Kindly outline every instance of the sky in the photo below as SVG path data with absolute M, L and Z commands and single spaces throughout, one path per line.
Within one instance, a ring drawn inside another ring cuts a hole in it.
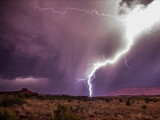
M 132 9 L 137 5 L 141 4 L 146 7 L 154 0 L 141 0 L 138 2 L 132 2 L 129 0 L 78 0 L 11 0 L 0 0 L 0 17 L 1 15 L 0 24 L 0 91 L 17 90 L 23 88 L 27 88 L 40 93 L 55 94 L 88 95 L 88 86 L 86 81 L 81 81 L 78 79 L 85 79 L 94 63 L 106 59 L 113 57 L 115 53 L 125 46 L 125 34 L 126 30 L 125 23 L 116 19 L 117 16 L 121 17 L 127 14 L 128 9 Z M 108 95 L 113 91 L 120 88 L 147 87 L 160 87 L 160 39 L 160 24 L 156 24 L 153 28 L 144 32 L 136 37 L 136 41 L 131 50 L 117 62 L 113 65 L 108 65 L 96 71 L 96 77 L 92 82 L 94 95 Z M 107 16 L 98 15 L 94 12 L 90 14 L 80 10 L 88 10 L 90 11 L 95 10 L 99 13 L 107 15 Z M 69 7 L 78 9 L 68 10 L 65 15 L 60 14 L 60 12 L 64 12 Z

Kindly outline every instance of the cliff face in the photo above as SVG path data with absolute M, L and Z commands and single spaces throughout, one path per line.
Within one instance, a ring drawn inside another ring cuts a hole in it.
M 151 88 L 122 88 L 117 90 L 112 93 L 110 94 L 114 96 L 121 95 L 160 95 L 160 87 L 155 87 Z

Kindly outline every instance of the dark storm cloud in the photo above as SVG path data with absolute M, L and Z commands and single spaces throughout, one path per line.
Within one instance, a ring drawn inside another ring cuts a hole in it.
M 2 1 L 1 8 L 0 13 L 1 11 L 1 19 L 2 17 L 1 21 L 0 19 L 1 27 L 0 29 L 1 33 L 0 39 L 1 37 L 0 54 L 1 58 L 0 59 L 1 63 L 1 67 L 0 71 L 1 75 L 3 78 L 14 79 L 18 77 L 25 77 L 32 76 L 50 78 L 51 87 L 56 88 L 53 86 L 60 84 L 62 79 L 67 76 L 66 75 L 65 70 L 60 68 L 59 65 L 61 61 L 60 58 L 60 51 L 54 47 L 56 41 L 53 39 L 60 39 L 55 37 L 51 39 L 50 39 L 46 29 L 44 28 L 48 25 L 45 26 L 45 21 L 41 14 L 37 12 L 34 8 L 32 1 L 27 1 L 23 0 L 25 1 Z M 63 80 L 64 86 L 67 86 L 67 81 Z M 58 28 L 61 29 L 58 25 L 54 24 L 53 26 Z M 56 30 L 52 29 L 50 30 L 53 32 Z
M 121 2 L 119 3 L 121 7 L 124 3 L 125 4 L 129 7 L 133 7 L 137 5 L 144 5 L 146 6 L 155 0 L 121 0 Z
M 17 0 L 13 1 L 7 0 L 9 1 L 1 1 L 0 14 L 1 14 L 0 25 L 0 37 L 1 41 L 0 48 L 0 67 L 1 65 L 0 73 L 2 78 L 12 80 L 21 77 L 26 78 L 30 76 L 41 78 L 48 78 L 50 83 L 47 90 L 54 93 L 58 92 L 65 93 L 72 93 L 76 91 L 75 89 L 81 89 L 82 83 L 77 84 L 76 77 L 84 77 L 88 64 L 96 60 L 97 56 L 99 56 L 97 51 L 90 51 L 95 45 L 96 36 L 98 29 L 94 29 L 99 27 L 99 17 L 95 15 L 89 16 L 85 16 L 83 19 L 79 16 L 83 13 L 75 11 L 71 11 L 63 18 L 58 20 L 55 18 L 60 17 L 50 11 L 44 11 L 37 8 L 36 6 L 42 7 L 52 7 L 58 10 L 61 10 L 55 6 L 61 6 L 61 8 L 65 8 L 69 6 L 74 7 L 78 7 L 84 9 L 94 9 L 96 1 L 87 1 L 85 6 L 83 2 L 77 2 L 71 1 L 67 2 L 61 1 L 62 2 L 56 1 L 35 1 Z M 87 90 L 86 92 L 81 94 L 87 94 Z M 93 52 L 97 52 L 96 54 Z
M 128 9 L 132 9 L 138 5 L 142 5 L 146 7 L 155 0 L 121 0 L 119 3 L 118 9 L 118 13 L 120 14 L 124 14 L 128 12 L 127 11 Z
M 58 19 L 61 15 L 55 14 L 50 10 L 37 9 L 37 5 L 41 8 L 54 8 L 55 10 L 64 11 L 68 6 L 91 10 L 94 9 L 101 13 L 105 11 L 106 14 L 114 14 L 115 11 L 118 3 L 114 1 L 99 1 L 95 0 L 81 1 L 68 0 L 70 1 L 48 0 L 31 1 L 23 0 L 7 0 L 5 1 L 0 1 L 0 17 L 1 15 L 0 24 L 0 86 L 1 90 L 5 90 L 20 89 L 25 86 L 38 92 L 47 93 L 62 93 L 78 95 L 88 95 L 88 90 L 86 82 L 78 82 L 76 78 L 84 78 L 92 63 L 104 60 L 103 55 L 106 59 L 114 56 L 114 54 L 122 47 L 124 42 L 123 39 L 125 32 L 124 26 L 120 22 L 113 18 L 106 18 L 105 20 L 101 17 L 94 14 L 81 16 L 84 12 L 70 11 L 62 18 Z M 160 58 L 156 51 L 160 51 L 158 45 L 159 45 L 158 36 L 155 38 L 149 37 L 148 43 L 143 44 L 142 42 L 136 44 L 130 54 L 127 54 L 128 64 L 132 67 L 128 70 L 124 64 L 123 59 L 112 66 L 108 66 L 97 71 L 96 78 L 93 82 L 94 88 L 94 92 L 96 95 L 107 94 L 110 90 L 125 86 L 139 86 L 158 85 L 159 73 L 160 69 L 158 60 Z M 147 50 L 145 45 L 149 46 Z M 147 38 L 139 38 L 143 40 Z M 158 35 L 158 32 L 154 34 Z M 138 70 L 138 73 L 134 72 Z

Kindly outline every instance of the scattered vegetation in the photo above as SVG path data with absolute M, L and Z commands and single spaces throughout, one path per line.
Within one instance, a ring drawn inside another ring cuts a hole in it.
M 125 104 L 128 106 L 130 106 L 131 105 L 130 100 L 127 100 Z
M 146 103 L 153 102 L 159 102 L 160 100 L 154 97 L 152 98 L 145 97 L 147 98 L 144 99 Z
M 91 98 L 83 96 L 77 96 L 79 97 L 74 96 L 60 95 L 51 96 L 47 95 L 43 96 L 44 95 L 34 96 L 27 96 L 23 94 L 18 94 L 16 95 L 0 95 L 0 120 L 83 120 L 94 120 L 98 119 L 103 120 L 123 120 L 121 119 L 128 120 L 126 119 L 135 120 L 133 119 L 142 120 L 158 120 L 160 117 L 159 112 L 160 114 L 160 96 L 126 96 L 104 97 L 95 97 Z
M 112 99 L 110 98 L 106 98 L 105 100 L 107 103 L 111 101 Z
M 11 107 L 16 104 L 19 105 L 21 105 L 25 103 L 26 102 L 24 98 L 16 96 L 7 96 L 5 97 L 1 100 L 0 105 L 4 107 Z
M 75 115 L 71 110 L 71 108 L 70 110 L 67 106 L 63 105 L 59 105 L 57 110 L 54 111 L 55 116 L 55 120 L 80 120 L 80 118 Z
M 143 109 L 147 109 L 147 106 L 146 105 L 142 105 L 141 108 Z
M 38 116 L 39 115 L 35 114 L 31 113 L 29 116 L 29 120 L 37 120 Z
M 119 97 L 119 102 L 123 102 L 124 101 L 120 98 Z
M 0 120 L 18 120 L 18 117 L 10 110 L 8 108 L 0 107 Z

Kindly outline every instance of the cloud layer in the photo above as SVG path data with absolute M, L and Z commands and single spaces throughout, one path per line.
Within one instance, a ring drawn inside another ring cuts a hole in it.
M 85 82 L 78 82 L 76 78 L 84 78 L 92 63 L 103 60 L 103 56 L 106 58 L 111 57 L 122 47 L 124 42 L 123 40 L 125 33 L 125 26 L 120 22 L 113 18 L 109 17 L 106 18 L 98 16 L 95 14 L 82 16 L 83 12 L 74 11 L 70 11 L 62 18 L 58 19 L 60 16 L 54 13 L 50 10 L 41 10 L 36 7 L 37 5 L 41 8 L 54 8 L 55 10 L 64 11 L 68 6 L 91 10 L 94 9 L 101 13 L 112 14 L 116 13 L 119 2 L 111 1 L 95 1 L 97 0 L 89 1 L 60 1 L 56 0 L 52 1 L 51 0 L 45 1 L 32 1 L 20 0 L 12 1 L 8 0 L 6 1 L 1 1 L 0 8 L 0 54 L 0 72 L 1 78 L 0 80 L 1 90 L 5 90 L 18 89 L 25 86 L 35 90 L 35 91 L 49 93 L 63 93 L 77 95 L 88 95 L 88 89 Z M 113 66 L 107 66 L 97 71 L 96 78 L 93 82 L 95 95 L 104 95 L 112 90 L 120 87 L 149 86 L 159 86 L 160 56 L 158 53 L 160 49 L 158 45 L 160 44 L 159 27 L 157 27 L 155 31 L 152 31 L 153 35 L 148 32 L 136 39 L 143 39 L 138 42 L 137 42 L 130 53 L 126 55 L 128 63 L 130 67 L 129 69 L 125 66 L 123 58 L 122 60 Z M 35 81 L 31 86 L 29 81 L 32 79 Z M 126 0 L 124 0 L 121 4 L 125 2 L 129 4 Z M 17 84 L 12 84 L 14 80 Z M 145 43 L 142 41 L 146 38 Z M 142 3 L 146 5 L 149 3 Z

